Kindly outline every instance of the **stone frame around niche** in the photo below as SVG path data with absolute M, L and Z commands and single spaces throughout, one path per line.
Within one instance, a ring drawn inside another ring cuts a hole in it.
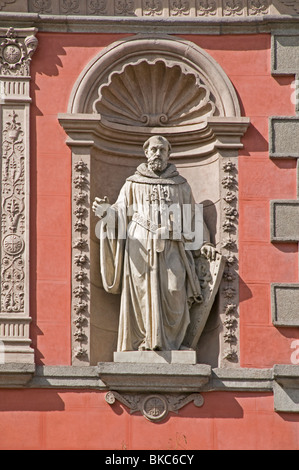
M 72 196 L 73 202 L 72 241 L 72 364 L 78 366 L 96 365 L 92 360 L 91 328 L 92 286 L 91 277 L 95 268 L 91 258 L 92 250 L 92 217 L 91 204 L 94 196 L 92 185 L 92 168 L 95 153 L 102 149 L 120 159 L 132 154 L 135 158 L 141 157 L 143 143 L 150 135 L 163 134 L 171 141 L 173 149 L 172 158 L 178 161 L 185 155 L 192 159 L 215 154 L 219 160 L 219 187 L 221 206 L 219 245 L 227 260 L 225 275 L 220 287 L 219 310 L 223 327 L 219 345 L 221 357 L 218 366 L 239 367 L 238 316 L 238 293 L 239 289 L 238 264 L 238 152 L 242 147 L 241 139 L 249 125 L 249 118 L 241 117 L 237 95 L 229 79 L 219 65 L 203 50 L 194 44 L 176 37 L 151 35 L 137 35 L 127 39 L 116 42 L 97 55 L 83 71 L 73 88 L 67 113 L 57 116 L 68 137 L 66 142 L 72 152 Z M 139 64 L 141 60 L 153 64 L 158 60 L 163 62 L 168 67 L 178 66 L 183 74 L 188 73 L 197 77 L 210 93 L 217 110 L 213 115 L 207 115 L 200 122 L 169 127 L 154 122 L 151 126 L 122 124 L 106 118 L 95 112 L 93 105 L 99 98 L 99 90 L 111 82 L 112 75 L 121 73 L 128 65 L 133 67 Z M 104 362 L 105 371 L 110 362 Z

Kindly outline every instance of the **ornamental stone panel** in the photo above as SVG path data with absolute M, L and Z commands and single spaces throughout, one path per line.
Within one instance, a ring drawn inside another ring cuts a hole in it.
M 0 339 L 4 346 L 4 362 L 23 362 L 30 363 L 34 361 L 33 351 L 30 346 L 29 325 L 31 320 L 29 305 L 29 199 L 30 195 L 29 170 L 30 159 L 29 138 L 29 117 L 30 99 L 29 90 L 31 58 L 37 46 L 36 32 L 35 28 L 23 29 L 0 29 L 1 40 L 0 47 L 0 97 L 1 131 L 1 227 L 0 235 L 1 243 L 1 282 Z

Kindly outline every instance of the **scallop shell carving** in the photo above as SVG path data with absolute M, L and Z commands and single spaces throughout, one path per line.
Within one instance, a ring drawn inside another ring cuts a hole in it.
M 130 64 L 126 66 L 119 72 L 112 73 L 108 83 L 103 85 L 99 89 L 99 97 L 94 103 L 94 112 L 99 114 L 108 121 L 133 126 L 147 126 L 151 127 L 162 126 L 182 126 L 202 122 L 204 118 L 215 114 L 216 108 L 210 92 L 194 72 L 183 70 L 179 64 L 166 64 L 163 60 L 158 60 L 152 63 L 144 60 L 136 64 Z

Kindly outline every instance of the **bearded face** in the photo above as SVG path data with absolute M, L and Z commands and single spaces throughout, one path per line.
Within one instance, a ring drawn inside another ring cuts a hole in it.
M 150 159 L 148 159 L 148 168 L 155 172 L 160 172 L 164 170 L 166 168 L 167 164 L 168 163 L 162 162 L 164 161 L 160 158 L 156 158 L 154 157 Z
M 148 163 L 148 168 L 157 173 L 161 172 L 167 167 L 169 155 L 169 150 L 167 142 L 162 141 L 157 139 L 153 139 L 150 143 L 146 152 Z

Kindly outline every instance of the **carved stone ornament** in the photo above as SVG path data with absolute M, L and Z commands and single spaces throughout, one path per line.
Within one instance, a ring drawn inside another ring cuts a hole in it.
M 285 16 L 290 15 L 295 16 L 299 14 L 298 0 L 31 0 L 25 1 L 18 0 L 19 4 L 23 2 L 21 12 L 30 12 L 48 16 L 52 16 L 67 15 L 76 17 L 75 22 L 79 16 L 104 17 L 116 17 L 120 18 L 127 17 L 142 17 L 153 20 L 160 18 L 198 19 L 212 20 L 215 18 L 226 18 L 236 20 L 242 20 L 242 17 L 262 17 L 266 15 Z M 0 0 L 0 11 L 9 12 L 17 12 L 17 0 Z
M 190 15 L 190 0 L 170 0 L 170 14 L 174 16 Z
M 216 111 L 215 105 L 211 99 L 210 92 L 195 73 L 174 63 L 168 63 L 162 60 L 157 60 L 152 62 L 144 61 L 133 65 L 129 64 L 119 73 L 112 74 L 107 85 L 103 85 L 99 90 L 99 97 L 94 103 L 94 111 L 99 113 L 107 120 L 122 124 L 153 127 L 158 126 L 181 126 L 201 122 L 206 117 L 214 115 Z
M 1 10 L 7 5 L 12 4 L 16 2 L 16 0 L 1 0 L 0 3 L 0 10 Z
M 223 171 L 222 184 L 225 191 L 223 197 L 224 202 L 223 215 L 223 230 L 227 235 L 222 244 L 227 261 L 223 279 L 222 297 L 223 301 L 223 311 L 224 317 L 223 321 L 224 329 L 223 339 L 224 343 L 223 354 L 223 360 L 231 362 L 238 362 L 238 335 L 237 337 L 238 323 L 237 319 L 238 313 L 238 306 L 234 303 L 238 294 L 238 279 L 236 274 L 237 262 L 235 255 L 237 251 L 237 229 L 238 221 L 237 198 L 237 166 L 232 160 L 226 160 L 222 166 Z
M 81 159 L 74 162 L 73 172 L 74 176 L 73 180 L 74 190 L 73 200 L 74 218 L 73 229 L 76 235 L 74 239 L 73 246 L 74 279 L 73 288 L 73 294 L 75 298 L 73 304 L 73 309 L 75 317 L 73 321 L 74 329 L 73 335 L 76 343 L 73 353 L 76 358 L 82 360 L 88 359 L 88 351 L 85 345 L 87 341 L 85 330 L 88 325 L 88 292 L 87 283 L 89 267 L 89 259 L 86 253 L 88 246 L 88 237 L 87 239 L 88 227 L 86 224 L 86 219 L 88 214 L 86 206 L 88 199 L 89 182 L 87 177 L 88 171 L 88 165 Z
M 43 14 L 52 13 L 52 0 L 31 0 L 30 5 L 30 10 L 34 12 L 39 12 L 37 13 Z
M 24 142 L 23 138 L 24 134 L 20 122 L 17 121 L 18 115 L 14 111 L 8 116 L 9 120 L 6 123 L 3 134 L 2 175 L 2 246 L 5 254 L 2 258 L 1 273 L 1 311 L 5 311 L 24 312 L 24 258 L 21 253 L 24 247 L 25 201 L 24 187 L 25 183 L 24 178 L 25 174 L 24 167 Z
M 217 13 L 217 5 L 216 0 L 197 0 L 197 12 L 198 16 L 215 16 Z
M 133 0 L 115 0 L 115 14 L 119 15 L 123 15 L 125 16 L 134 14 L 135 8 L 135 1 Z
M 224 347 L 231 344 L 231 337 L 224 335 L 238 331 L 238 315 L 226 314 L 226 305 L 238 302 L 237 254 L 238 246 L 237 172 L 236 165 L 237 152 L 242 146 L 240 139 L 249 125 L 249 119 L 241 117 L 238 99 L 230 81 L 222 70 L 208 54 L 193 43 L 169 36 L 138 35 L 113 44 L 96 56 L 81 74 L 74 87 L 70 100 L 67 114 L 59 115 L 59 121 L 68 135 L 67 142 L 73 153 L 73 322 L 73 364 L 97 362 L 96 356 L 89 358 L 90 345 L 91 329 L 94 322 L 98 322 L 99 312 L 97 301 L 92 300 L 98 281 L 94 274 L 98 272 L 98 264 L 93 266 L 97 241 L 89 241 L 90 220 L 94 224 L 88 199 L 89 190 L 95 196 L 94 178 L 90 179 L 92 165 L 94 174 L 101 171 L 100 163 L 109 155 L 109 159 L 120 159 L 125 165 L 136 166 L 132 159 L 144 158 L 142 146 L 149 135 L 164 135 L 172 144 L 172 161 L 195 161 L 217 155 L 225 157 L 231 154 L 233 158 L 223 158 L 223 167 L 220 171 L 219 190 L 222 211 L 220 227 L 221 237 L 219 248 L 224 250 L 226 261 L 225 278 L 219 290 L 225 302 L 221 308 L 222 321 L 237 319 L 226 323 L 223 336 Z M 196 346 L 200 325 L 195 318 L 195 324 L 189 328 L 189 343 Z M 213 274 L 202 283 L 213 292 Z M 215 273 L 220 260 L 215 258 Z M 109 356 L 108 362 L 112 361 L 114 348 Z M 100 334 L 100 324 L 96 334 Z M 87 164 L 85 171 L 82 162 Z
M 244 13 L 244 7 L 243 0 L 223 0 L 223 12 L 224 16 L 236 16 L 243 15 Z
M 250 16 L 251 15 L 264 15 L 269 13 L 269 0 L 249 0 L 248 8 Z
M 131 414 L 139 412 L 148 420 L 152 422 L 159 422 L 167 418 L 169 412 L 179 413 L 177 411 L 189 403 L 193 402 L 195 406 L 202 407 L 204 403 L 204 400 L 201 394 L 197 393 L 187 395 L 167 394 L 169 395 L 155 394 L 148 395 L 142 394 L 121 394 L 115 391 L 108 391 L 105 397 L 106 402 L 111 405 L 118 401 L 130 409 Z
M 21 75 L 25 76 L 29 75 L 29 66 L 31 58 L 37 46 L 37 40 L 34 35 L 29 36 L 21 39 L 14 28 L 10 28 L 7 30 L 6 37 L 0 42 L 0 73 L 3 75 Z
M 107 4 L 108 0 L 88 0 L 87 5 L 87 10 L 89 14 L 96 15 L 105 15 L 107 12 Z
M 299 4 L 297 0 L 279 0 L 280 2 L 291 10 L 298 14 L 299 12 Z
M 33 352 L 30 347 L 29 328 L 30 319 L 29 304 L 29 235 L 28 231 L 29 217 L 29 111 L 30 101 L 29 90 L 30 72 L 29 68 L 32 55 L 38 45 L 35 36 L 36 30 L 32 28 L 28 29 L 18 29 L 10 28 L 5 30 L 0 29 L 0 63 L 1 115 L 2 130 L 1 147 L 1 228 L 0 234 L 1 246 L 1 277 L 0 286 L 1 300 L 0 323 L 0 339 L 4 345 L 5 362 L 33 362 Z
M 145 16 L 149 16 L 162 15 L 163 11 L 163 4 L 162 0 L 143 0 L 143 9 Z

